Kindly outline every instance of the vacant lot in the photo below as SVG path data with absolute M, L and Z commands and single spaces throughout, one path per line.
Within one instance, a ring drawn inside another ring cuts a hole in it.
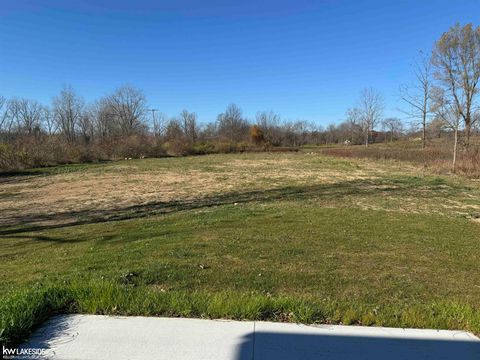
M 36 323 L 55 311 L 74 311 L 95 313 L 200 316 L 273 319 L 287 321 L 375 324 L 406 326 L 462 328 L 480 333 L 480 182 L 457 177 L 432 175 L 406 163 L 329 157 L 316 153 L 295 153 L 214 155 L 199 157 L 132 160 L 112 163 L 56 167 L 0 177 L 0 292 L 2 338 L 15 342 Z

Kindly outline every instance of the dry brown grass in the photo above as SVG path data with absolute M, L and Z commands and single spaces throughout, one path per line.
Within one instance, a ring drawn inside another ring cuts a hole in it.
M 361 159 L 344 160 L 328 157 L 318 153 L 300 153 L 262 153 L 215 155 L 181 158 L 143 159 L 88 166 L 45 174 L 0 178 L 0 206 L 2 213 L 0 224 L 8 225 L 21 224 L 52 224 L 77 222 L 83 219 L 117 215 L 121 212 L 124 217 L 149 209 L 170 208 L 179 205 L 211 204 L 239 199 L 264 199 L 273 195 L 280 199 L 286 193 L 285 198 L 296 192 L 324 207 L 344 207 L 353 206 L 361 209 L 390 210 L 411 213 L 435 213 L 474 218 L 480 213 L 479 186 L 472 180 L 462 179 L 461 183 L 468 182 L 468 189 L 452 184 L 430 186 L 419 184 L 409 184 L 409 179 L 421 174 L 428 176 L 428 171 L 410 163 Z M 450 177 L 453 182 L 461 181 Z
M 0 205 L 2 212 L 0 223 L 10 223 L 16 219 L 32 217 L 41 214 L 48 215 L 117 209 L 158 202 L 189 201 L 217 194 L 244 190 L 246 186 L 260 190 L 283 185 L 290 182 L 303 183 L 310 181 L 330 183 L 342 180 L 349 180 L 367 176 L 363 170 L 343 171 L 332 168 L 321 170 L 315 167 L 304 166 L 301 155 L 292 154 L 271 156 L 259 154 L 247 155 L 213 155 L 208 157 L 151 159 L 127 161 L 121 161 L 107 165 L 103 168 L 94 167 L 83 170 L 44 176 L 24 176 L 14 179 L 0 180 Z M 59 215 L 55 221 L 70 220 Z M 182 166 L 182 160 L 189 163 L 188 169 Z
M 422 166 L 437 174 L 447 174 L 451 173 L 452 167 L 452 150 L 453 146 L 452 141 L 445 139 L 437 139 L 434 141 L 430 141 L 427 148 L 423 150 L 419 142 L 411 141 L 404 141 L 388 144 L 374 144 L 367 148 L 363 146 L 339 147 L 335 147 L 321 150 L 325 154 L 347 158 L 364 158 L 378 160 L 394 160 L 406 162 Z M 461 146 L 457 156 L 456 173 L 473 178 L 480 178 L 480 145 L 474 142 L 467 150 Z

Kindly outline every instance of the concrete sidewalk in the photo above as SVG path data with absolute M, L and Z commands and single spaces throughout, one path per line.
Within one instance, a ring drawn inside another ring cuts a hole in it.
M 390 359 L 394 360 L 405 359 L 476 359 L 480 359 L 480 339 L 467 332 L 457 331 L 405 329 L 325 325 L 313 326 L 281 323 L 145 317 L 118 317 L 87 315 L 66 315 L 52 318 L 34 333 L 30 341 L 21 348 L 48 348 L 41 359 L 79 360 L 88 359 L 170 359 L 247 360 L 256 359 L 268 360 L 299 359 L 305 360 L 316 359 L 340 360 L 347 359 Z

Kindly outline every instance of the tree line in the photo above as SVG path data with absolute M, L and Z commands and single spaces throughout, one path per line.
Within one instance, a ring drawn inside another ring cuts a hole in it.
M 354 145 L 388 141 L 392 142 L 403 137 L 420 137 L 424 149 L 428 144 L 428 138 L 447 135 L 454 138 L 452 167 L 454 171 L 458 144 L 462 144 L 465 151 L 470 148 L 472 134 L 476 132 L 480 123 L 480 112 L 478 100 L 478 82 L 480 78 L 480 28 L 469 24 L 462 26 L 457 24 L 442 35 L 429 54 L 421 53 L 414 65 L 412 82 L 399 87 L 399 97 L 403 101 L 406 120 L 384 117 L 385 102 L 382 94 L 372 88 L 363 89 L 356 104 L 347 110 L 344 121 L 323 128 L 315 123 L 301 120 L 293 121 L 285 120 L 273 111 L 259 111 L 253 119 L 247 119 L 238 105 L 231 104 L 211 122 L 200 122 L 196 113 L 184 110 L 177 116 L 169 117 L 150 106 L 143 92 L 132 86 L 123 86 L 89 104 L 70 86 L 65 86 L 48 106 L 33 99 L 0 97 L 0 168 L 11 169 L 65 163 L 135 157 L 196 154 L 241 151 L 250 149 L 261 150 L 309 145 L 335 144 Z
M 238 105 L 232 103 L 213 121 L 207 123 L 199 121 L 196 113 L 184 109 L 178 116 L 170 117 L 149 107 L 148 102 L 143 92 L 135 87 L 126 85 L 99 99 L 88 104 L 71 86 L 65 86 L 48 106 L 35 100 L 14 97 L 9 99 L 0 96 L 0 168 L 11 169 L 67 163 L 135 157 L 198 154 L 241 151 L 252 149 L 270 149 L 274 147 L 295 147 L 307 144 L 320 144 L 328 141 L 321 128 L 310 122 L 302 121 L 283 121 L 278 114 L 271 111 L 259 112 L 253 121 L 246 118 Z

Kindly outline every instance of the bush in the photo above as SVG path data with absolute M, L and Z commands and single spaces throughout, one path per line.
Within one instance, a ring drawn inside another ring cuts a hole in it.
M 252 142 L 258 145 L 264 142 L 264 134 L 261 128 L 257 125 L 253 125 L 250 129 L 250 136 L 252 140 Z
M 205 142 L 201 143 L 198 143 L 193 145 L 192 150 L 192 154 L 198 155 L 202 155 L 211 154 L 216 152 L 215 146 L 213 143 L 209 142 Z
M 167 151 L 167 154 L 172 155 L 178 156 L 179 155 L 183 156 L 184 155 L 188 155 L 191 151 L 191 145 L 187 142 L 181 139 L 177 140 L 173 140 L 166 143 L 165 142 L 165 147 Z

